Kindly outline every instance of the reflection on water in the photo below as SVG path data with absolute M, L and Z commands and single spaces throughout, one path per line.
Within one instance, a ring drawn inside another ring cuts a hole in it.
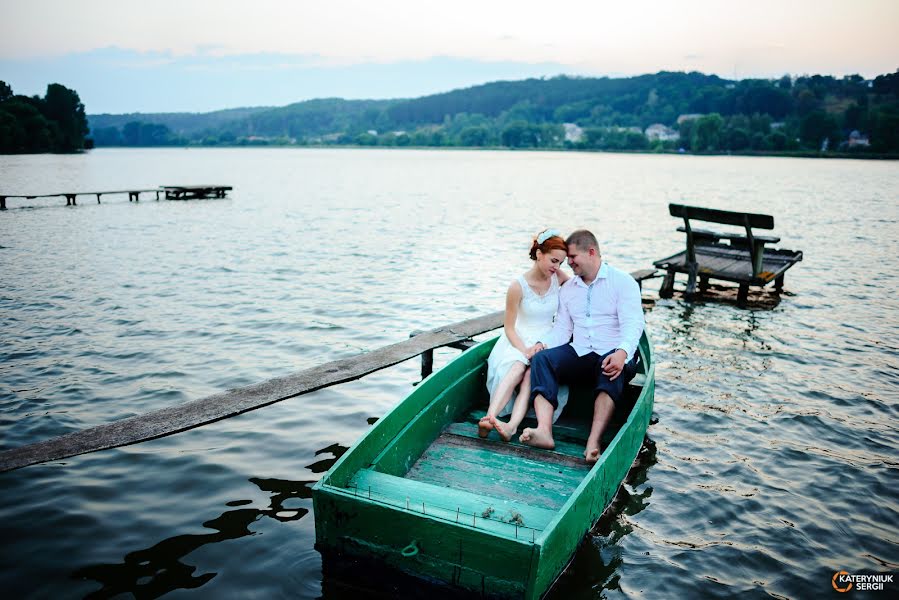
M 653 490 L 649 482 L 650 470 L 657 462 L 657 446 L 650 437 L 646 437 L 636 459 L 611 503 L 582 542 L 568 567 L 547 594 L 546 599 L 562 599 L 578 596 L 587 584 L 596 589 L 617 590 L 618 573 L 625 559 L 619 549 L 622 539 L 634 530 L 630 519 L 648 507 Z
M 150 187 L 171 181 L 221 181 L 236 186 L 230 198 L 213 202 L 126 202 L 9 210 L 0 215 L 0 448 L 6 449 L 255 383 L 407 339 L 407 334 L 500 310 L 510 280 L 530 266 L 526 242 L 542 227 L 594 229 L 608 262 L 631 272 L 684 248 L 668 202 L 773 214 L 784 247 L 803 250 L 805 259 L 789 271 L 782 294 L 752 292 L 747 308 L 736 307 L 736 289 L 712 287 L 706 300 L 660 299 L 646 316 L 657 359 L 650 469 L 633 471 L 617 503 L 584 545 L 560 588 L 577 597 L 804 597 L 829 587 L 834 568 L 890 571 L 899 561 L 894 535 L 899 519 L 897 396 L 899 385 L 899 274 L 890 261 L 870 258 L 899 256 L 897 162 L 523 152 L 241 149 L 128 149 L 78 155 L 0 156 L 1 184 L 20 190 Z M 199 585 L 197 596 L 338 597 L 315 549 L 308 486 L 378 419 L 410 391 L 421 365 L 409 360 L 382 372 L 172 437 L 0 475 L 0 588 L 15 597 L 158 594 Z M 436 366 L 458 351 L 435 352 Z
M 137 598 L 156 598 L 177 589 L 191 589 L 201 587 L 216 576 L 214 572 L 195 575 L 196 567 L 184 562 L 185 557 L 203 546 L 253 535 L 250 526 L 264 516 L 285 523 L 299 520 L 309 513 L 308 508 L 284 507 L 290 499 L 312 499 L 311 489 L 315 481 L 291 481 L 276 479 L 250 478 L 251 482 L 264 492 L 272 493 L 269 506 L 263 509 L 243 508 L 227 511 L 215 518 L 203 523 L 203 528 L 212 529 L 216 533 L 179 535 L 164 540 L 149 548 L 127 553 L 122 563 L 83 566 L 72 573 L 72 578 L 99 582 L 103 587 L 88 594 L 85 598 L 110 598 L 123 593 L 131 593 Z M 315 453 L 333 453 L 334 457 L 317 462 L 312 472 L 325 472 L 348 448 L 334 444 Z M 251 504 L 251 500 L 228 501 L 228 506 L 236 507 Z
M 335 443 L 325 448 L 319 450 L 315 452 L 315 456 L 328 453 L 332 454 L 332 458 L 321 459 L 305 467 L 315 473 L 325 473 L 349 448 Z

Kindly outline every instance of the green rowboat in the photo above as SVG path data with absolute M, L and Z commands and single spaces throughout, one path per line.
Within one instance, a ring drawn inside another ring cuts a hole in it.
M 339 459 L 312 489 L 317 547 L 325 561 L 353 561 L 357 564 L 376 565 L 377 571 L 422 579 L 447 586 L 452 593 L 474 593 L 491 597 L 540 598 L 564 570 L 585 535 L 609 505 L 641 448 L 653 408 L 654 370 L 652 345 L 644 332 L 639 345 L 640 367 L 612 424 L 604 436 L 601 459 L 592 467 L 584 462 L 583 453 L 592 414 L 592 392 L 572 388 L 569 403 L 553 430 L 557 447 L 551 451 L 499 440 L 494 431 L 486 440 L 477 436 L 477 423 L 487 407 L 486 362 L 496 338 L 470 348 L 420 384 Z

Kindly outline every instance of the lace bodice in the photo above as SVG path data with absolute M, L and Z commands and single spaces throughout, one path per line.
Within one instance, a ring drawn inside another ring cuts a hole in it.
M 558 308 L 560 284 L 555 274 L 551 277 L 550 287 L 544 295 L 538 295 L 528 284 L 523 274 L 517 279 L 522 289 L 522 299 L 520 303 L 516 323 L 516 329 L 523 338 L 530 339 L 544 333 L 551 327 Z

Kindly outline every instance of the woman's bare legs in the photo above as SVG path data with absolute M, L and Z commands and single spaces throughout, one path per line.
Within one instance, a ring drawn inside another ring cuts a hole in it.
M 530 369 L 529 367 L 524 371 L 519 388 L 519 393 L 516 398 L 514 406 L 508 422 L 504 422 L 495 417 L 490 421 L 502 439 L 507 442 L 515 435 L 520 424 L 527 412 L 529 402 L 530 390 Z
M 514 390 L 522 381 L 523 375 L 527 367 L 524 363 L 519 362 L 515 362 L 495 390 L 490 402 L 487 413 L 479 422 L 478 427 L 478 435 L 483 438 L 487 437 L 490 430 L 495 427 L 491 419 L 495 419 L 496 415 L 508 402 Z

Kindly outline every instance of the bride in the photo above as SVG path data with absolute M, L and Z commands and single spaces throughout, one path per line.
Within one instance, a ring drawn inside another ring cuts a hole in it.
M 529 359 L 533 353 L 530 349 L 540 337 L 550 331 L 558 308 L 560 287 L 570 277 L 560 269 L 567 256 L 567 244 L 556 230 L 549 229 L 542 232 L 531 242 L 530 257 L 534 264 L 530 269 L 512 281 L 507 291 L 503 333 L 497 341 L 488 359 L 487 387 L 490 393 L 490 401 L 487 413 L 478 423 L 478 435 L 486 438 L 494 428 L 504 441 L 509 442 L 527 413 L 530 391 Z M 568 389 L 564 387 L 559 390 L 559 405 L 554 414 L 555 421 L 567 401 Z M 497 417 L 511 415 L 506 423 Z

